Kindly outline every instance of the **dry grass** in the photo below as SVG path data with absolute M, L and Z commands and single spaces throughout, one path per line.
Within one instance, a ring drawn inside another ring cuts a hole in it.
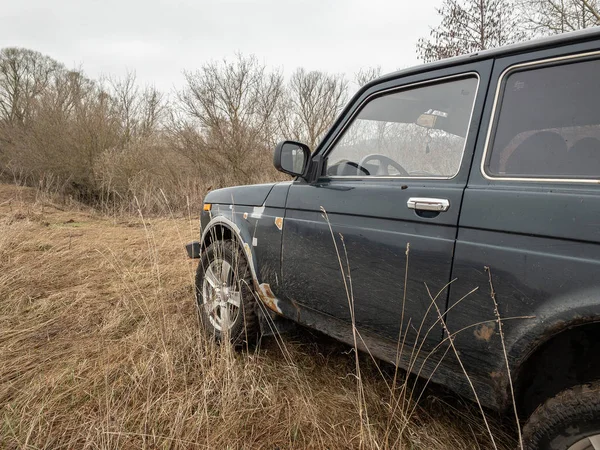
M 273 338 L 264 338 L 259 349 L 238 353 L 225 346 L 217 347 L 199 333 L 192 286 L 195 263 L 186 259 L 182 243 L 197 236 L 197 220 L 172 219 L 108 218 L 82 208 L 62 210 L 45 200 L 37 200 L 31 189 L 0 185 L 0 448 L 285 448 L 385 448 L 398 439 L 406 449 L 489 448 L 489 437 L 475 407 L 429 395 L 423 400 L 407 423 L 401 411 L 410 411 L 409 404 L 395 411 L 387 380 L 374 364 L 361 355 L 362 394 L 368 414 L 368 425 L 360 421 L 355 361 L 347 347 L 301 334 L 284 337 L 285 353 Z M 496 424 L 492 423 L 499 448 L 512 448 L 515 442 Z

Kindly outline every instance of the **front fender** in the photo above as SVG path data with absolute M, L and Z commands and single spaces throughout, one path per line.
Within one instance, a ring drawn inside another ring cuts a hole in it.
M 259 206 L 264 204 L 275 183 L 269 183 L 265 184 L 247 185 L 229 187 L 211 191 L 205 196 L 204 201 L 206 203 L 227 205 L 248 206 Z
M 230 231 L 232 235 L 244 250 L 246 256 L 249 264 L 253 279 L 258 281 L 257 276 L 258 270 L 257 270 L 255 254 L 251 244 L 252 238 L 246 227 L 240 227 L 240 224 L 236 223 L 236 218 L 234 213 L 225 216 L 220 210 L 218 214 L 211 217 L 209 221 L 204 228 L 201 237 L 200 246 L 201 244 L 200 253 L 204 252 L 208 244 L 213 240 L 221 237 L 221 233 L 216 231 L 221 227 L 223 227 Z
M 232 206 L 215 205 L 215 211 L 210 211 L 210 219 L 203 229 L 200 244 L 200 252 L 204 252 L 209 243 L 223 235 L 223 228 L 229 231 L 236 242 L 238 242 L 246 257 L 250 269 L 253 282 L 254 290 L 261 301 L 270 309 L 279 314 L 283 314 L 279 305 L 280 301 L 275 297 L 268 283 L 261 283 L 258 277 L 259 272 L 257 262 L 256 253 L 254 249 L 254 238 L 250 233 L 248 225 L 241 222 L 249 218 L 260 219 L 265 207 L 244 207 L 236 209 Z

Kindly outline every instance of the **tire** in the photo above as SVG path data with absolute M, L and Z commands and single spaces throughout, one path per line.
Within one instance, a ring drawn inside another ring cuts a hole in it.
M 523 430 L 523 438 L 526 450 L 593 450 L 600 449 L 600 381 L 590 384 L 582 385 L 563 391 L 537 408 L 531 416 Z
M 256 304 L 255 296 L 252 287 L 252 279 L 251 272 L 244 254 L 236 243 L 230 240 L 219 240 L 214 242 L 202 253 L 196 274 L 196 297 L 202 326 L 207 335 L 219 342 L 228 341 L 235 346 L 246 344 L 254 344 L 257 340 L 259 333 L 259 326 L 255 308 Z

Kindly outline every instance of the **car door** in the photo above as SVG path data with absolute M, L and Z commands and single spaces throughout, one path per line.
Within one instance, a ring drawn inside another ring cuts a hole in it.
M 500 58 L 496 61 L 487 105 L 469 183 L 464 196 L 455 255 L 450 301 L 452 307 L 447 320 L 450 331 L 456 333 L 455 344 L 473 382 L 480 384 L 479 396 L 499 394 L 496 399 L 500 404 L 507 402 L 507 368 L 502 353 L 507 350 L 511 368 L 557 331 L 597 319 L 600 262 L 600 115 L 598 75 L 600 71 L 600 53 L 597 41 Z M 570 358 L 549 359 L 549 367 L 538 367 L 542 372 L 546 369 L 560 381 L 559 371 L 569 366 Z M 576 352 L 583 352 L 588 343 L 581 341 Z M 536 395 L 535 389 L 526 388 L 524 396 Z M 534 381 L 526 378 L 518 381 L 527 387 Z M 497 313 L 504 321 L 501 331 L 497 323 Z
M 434 326 L 445 309 L 461 202 L 471 162 L 477 127 L 492 63 L 485 61 L 420 74 L 391 78 L 359 93 L 318 149 L 314 158 L 324 161 L 316 179 L 294 181 L 288 193 L 282 244 L 283 297 L 303 308 L 346 321 L 351 321 L 351 308 L 358 329 L 372 331 L 384 338 L 397 340 L 402 329 L 402 340 L 410 346 L 418 342 L 426 349 L 440 341 L 441 332 Z

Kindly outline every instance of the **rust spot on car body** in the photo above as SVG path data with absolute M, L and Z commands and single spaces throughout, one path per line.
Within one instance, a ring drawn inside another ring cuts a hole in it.
M 508 390 L 508 383 L 509 379 L 508 374 L 505 367 L 503 371 L 500 367 L 499 370 L 490 372 L 489 375 L 497 397 L 498 403 L 504 405 L 508 405 L 510 394 Z
M 283 227 L 283 217 L 276 217 L 274 221 L 277 228 L 281 231 Z
M 270 309 L 280 314 L 283 313 L 282 312 L 278 305 L 278 300 L 273 293 L 268 283 L 263 283 L 258 286 L 257 292 L 262 302 Z
M 495 332 L 496 324 L 494 321 L 489 323 L 481 325 L 474 330 L 475 337 L 479 340 L 489 341 Z

